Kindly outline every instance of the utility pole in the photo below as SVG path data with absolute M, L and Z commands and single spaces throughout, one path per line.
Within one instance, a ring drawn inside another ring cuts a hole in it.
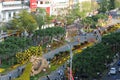
M 70 43 L 70 80 L 72 80 L 72 59 L 73 55 L 72 50 L 72 45 Z
M 72 46 L 70 41 L 66 41 L 68 42 L 68 45 L 70 53 L 70 60 L 69 64 L 70 62 L 69 72 L 69 76 L 70 80 L 72 80 L 73 76 L 72 75 L 72 61 L 73 55 L 72 50 Z

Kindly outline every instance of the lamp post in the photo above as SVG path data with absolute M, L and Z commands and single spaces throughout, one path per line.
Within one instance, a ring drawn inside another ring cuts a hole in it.
M 70 43 L 70 80 L 72 80 L 72 75 L 71 77 L 72 73 L 72 58 L 73 56 L 72 51 L 72 47 Z
M 71 42 L 68 40 L 67 39 L 69 49 L 70 51 L 70 66 L 69 73 L 70 71 L 69 76 L 70 74 L 69 78 L 70 76 L 70 80 L 72 80 L 72 56 L 73 58 L 72 47 Z

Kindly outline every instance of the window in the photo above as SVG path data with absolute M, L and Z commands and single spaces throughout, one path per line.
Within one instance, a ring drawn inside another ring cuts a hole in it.
M 10 19 L 11 17 L 11 13 L 9 11 L 8 16 Z
M 49 4 L 49 1 L 46 1 L 45 4 Z
M 13 15 L 14 16 L 17 14 L 14 12 Z
M 6 17 L 6 13 L 3 12 L 3 19 L 4 21 Z
M 40 4 L 43 4 L 43 1 L 40 1 Z

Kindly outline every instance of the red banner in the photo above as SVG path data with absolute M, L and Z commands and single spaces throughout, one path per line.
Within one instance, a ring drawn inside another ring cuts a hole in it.
M 46 7 L 46 13 L 50 14 L 50 7 Z
M 36 11 L 37 5 L 37 1 L 35 0 L 30 0 L 30 7 L 31 11 Z

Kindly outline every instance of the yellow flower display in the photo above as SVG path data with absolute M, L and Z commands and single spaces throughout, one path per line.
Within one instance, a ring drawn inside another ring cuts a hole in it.
M 22 52 L 18 52 L 16 55 L 16 56 L 18 63 L 22 63 L 22 64 L 28 61 L 29 61 L 29 60 L 32 55 L 37 56 L 41 56 L 42 54 L 42 48 L 39 46 L 33 46 L 28 49 Z
M 6 69 L 0 68 L 0 73 L 4 71 Z

